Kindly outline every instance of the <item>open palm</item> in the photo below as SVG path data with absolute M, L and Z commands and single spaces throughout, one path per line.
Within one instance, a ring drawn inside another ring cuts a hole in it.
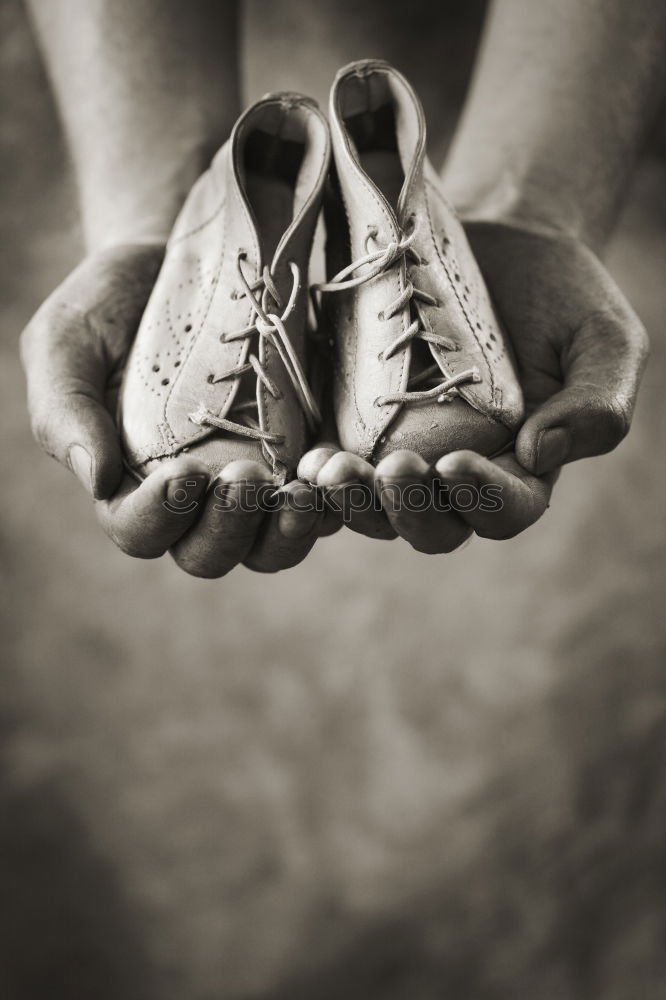
M 452 551 L 473 532 L 488 538 L 511 538 L 543 515 L 561 464 L 612 450 L 626 434 L 630 426 L 638 388 L 647 355 L 647 337 L 644 328 L 607 271 L 589 248 L 569 235 L 491 222 L 470 222 L 465 228 L 515 351 L 529 415 L 516 437 L 515 449 L 491 460 L 468 450 L 445 455 L 431 469 L 416 452 L 399 451 L 387 457 L 374 469 L 360 458 L 341 452 L 331 455 L 319 468 L 311 455 L 303 462 L 303 469 L 315 470 L 317 485 L 335 489 L 359 483 L 389 498 L 380 511 L 346 509 L 345 518 L 354 529 L 376 537 L 404 536 L 417 550 L 433 553 Z M 416 484 L 434 491 L 435 483 L 450 488 L 469 485 L 480 492 L 491 485 L 501 490 L 501 505 L 478 505 L 471 509 L 444 510 L 429 504 L 416 511 L 399 499 Z

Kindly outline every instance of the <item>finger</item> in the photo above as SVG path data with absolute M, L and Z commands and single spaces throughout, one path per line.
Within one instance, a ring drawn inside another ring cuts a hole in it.
M 151 246 L 135 246 L 106 252 L 83 262 L 42 306 L 23 333 L 21 339 L 21 355 L 27 379 L 29 408 L 34 436 L 47 452 L 75 472 L 87 491 L 96 499 L 109 498 L 117 491 L 123 476 L 122 454 L 113 420 L 105 404 L 104 395 L 109 373 L 120 363 L 135 331 L 158 269 L 162 250 Z
M 85 326 L 71 325 L 60 329 L 64 317 L 40 320 L 38 315 L 22 337 L 22 357 L 28 385 L 28 404 L 33 434 L 36 440 L 47 453 L 73 471 L 84 487 L 96 500 L 109 498 L 117 489 L 123 476 L 122 452 L 113 420 L 104 403 L 104 387 L 107 371 L 106 362 L 88 336 Z
M 390 454 L 378 464 L 376 471 L 377 489 L 383 506 L 394 530 L 418 551 L 429 554 L 450 552 L 459 547 L 471 534 L 472 530 L 454 511 L 442 509 L 433 490 L 432 472 L 426 461 L 414 452 L 403 450 Z
M 316 485 L 319 473 L 329 459 L 340 452 L 340 448 L 332 443 L 323 443 L 310 450 L 302 456 L 299 462 L 297 470 L 297 476 L 299 480 Z
M 465 522 L 480 536 L 495 539 L 511 538 L 539 519 L 547 508 L 557 472 L 538 478 L 525 471 L 510 452 L 492 461 L 472 451 L 459 451 L 445 456 L 436 463 L 435 469 L 442 495 L 461 520 Z
M 228 464 L 217 479 L 199 519 L 189 532 L 177 541 L 171 549 L 171 555 L 179 566 L 190 575 L 206 578 L 218 578 L 224 576 L 247 556 L 253 545 L 266 514 L 266 508 L 274 491 L 268 469 L 260 463 L 246 460 L 237 460 Z
M 341 516 L 343 521 L 353 530 L 372 538 L 385 539 L 392 539 L 396 537 L 395 529 L 391 525 L 375 496 L 375 479 L 373 467 L 359 457 L 347 452 L 338 452 L 328 459 L 317 475 L 317 484 L 323 491 L 327 504 Z
M 280 490 L 280 509 L 266 517 L 254 545 L 244 560 L 244 565 L 257 572 L 272 573 L 295 566 L 305 558 L 317 540 L 319 533 L 318 529 L 323 516 L 323 501 L 317 489 L 309 484 L 293 481 Z
M 275 525 L 282 537 L 288 540 L 297 540 L 309 535 L 318 528 L 323 512 L 323 503 L 316 487 L 296 480 L 286 485 L 280 492 L 283 506 L 277 513 L 275 519 Z
M 648 343 L 644 328 L 629 306 L 623 301 L 616 311 L 595 313 L 577 330 L 564 363 L 564 389 L 552 396 L 529 417 L 518 434 L 515 449 L 518 460 L 529 471 L 539 476 L 571 461 L 611 451 L 626 435 L 631 424 L 638 388 L 647 357 Z
M 339 447 L 333 443 L 323 443 L 312 449 L 301 458 L 297 471 L 298 479 L 307 483 L 316 484 L 319 473 L 329 459 L 340 451 Z M 320 537 L 330 536 L 340 530 L 343 525 L 341 511 L 333 508 L 324 503 L 323 517 L 319 525 L 318 531 Z
M 209 479 L 208 471 L 202 463 L 186 456 L 164 463 L 137 486 L 136 480 L 127 475 L 116 494 L 109 500 L 98 501 L 95 508 L 98 519 L 108 535 L 122 551 L 139 558 L 155 558 L 160 556 L 185 533 L 200 514 Z

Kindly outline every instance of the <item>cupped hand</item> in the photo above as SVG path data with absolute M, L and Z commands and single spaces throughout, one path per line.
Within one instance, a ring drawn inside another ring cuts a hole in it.
M 163 464 L 139 484 L 124 468 L 120 441 L 113 417 L 116 395 L 125 361 L 161 264 L 163 245 L 129 244 L 90 254 L 41 306 L 21 336 L 21 355 L 28 383 L 28 403 L 33 433 L 44 450 L 74 472 L 95 502 L 97 516 L 104 530 L 121 549 L 134 557 L 155 558 L 170 549 L 179 566 L 195 576 L 220 577 L 240 562 L 260 571 L 274 571 L 294 565 L 308 553 L 323 526 L 324 514 L 302 494 L 310 488 L 298 483 L 287 485 L 284 495 L 294 501 L 271 513 L 228 502 L 228 494 L 264 484 L 265 471 L 251 462 L 232 463 L 213 484 L 206 465 L 185 454 Z M 220 502 L 220 491 L 225 491 L 225 502 Z
M 492 222 L 468 223 L 466 232 L 515 350 L 528 415 L 516 438 L 514 450 L 491 460 L 467 450 L 445 455 L 431 468 L 414 452 L 400 451 L 385 458 L 374 470 L 367 462 L 345 453 L 334 454 L 317 473 L 317 484 L 335 492 L 351 482 L 365 484 L 379 499 L 370 513 L 345 509 L 344 518 L 352 527 L 376 538 L 399 534 L 420 551 L 432 553 L 451 552 L 472 534 L 498 539 L 513 537 L 543 515 L 562 464 L 611 451 L 628 433 L 648 350 L 647 334 L 628 302 L 596 256 L 583 243 L 565 234 Z

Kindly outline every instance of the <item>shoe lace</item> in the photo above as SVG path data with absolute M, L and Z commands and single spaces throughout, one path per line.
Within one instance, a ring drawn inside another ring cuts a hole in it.
M 310 430 L 314 431 L 321 418 L 318 407 L 286 329 L 285 324 L 293 311 L 301 284 L 300 270 L 296 262 L 289 262 L 292 278 L 292 286 L 288 301 L 284 304 L 268 267 L 264 266 L 261 277 L 252 283 L 248 282 L 240 264 L 248 255 L 243 250 L 237 255 L 236 266 L 243 291 L 236 294 L 236 298 L 248 298 L 252 303 L 251 322 L 242 329 L 220 335 L 220 342 L 225 343 L 243 340 L 257 334 L 270 342 L 275 347 L 286 370 L 307 420 Z M 241 422 L 218 416 L 202 403 L 194 413 L 189 414 L 189 419 L 197 425 L 214 427 L 231 433 L 272 444 L 281 444 L 284 437 L 262 430 L 258 420 L 258 408 L 256 399 L 236 404 L 233 409 Z M 264 368 L 256 354 L 251 353 L 246 361 L 221 372 L 208 375 L 208 383 L 215 384 L 237 378 L 252 370 L 274 400 L 281 398 L 280 390 Z M 276 310 L 282 310 L 279 316 Z
M 388 321 L 403 310 L 414 308 L 416 316 L 406 329 L 379 354 L 379 360 L 387 360 L 416 338 L 450 351 L 458 351 L 458 346 L 451 338 L 435 333 L 421 305 L 438 306 L 438 299 L 416 287 L 407 273 L 407 258 L 418 266 L 425 262 L 413 247 L 416 236 L 416 227 L 409 235 L 402 233 L 400 238 L 372 251 L 368 250 L 370 240 L 377 242 L 378 229 L 371 227 L 365 239 L 366 254 L 348 265 L 332 278 L 315 286 L 315 292 L 325 293 L 352 289 L 372 280 L 397 265 L 403 270 L 404 289 L 378 316 L 379 321 Z M 409 403 L 435 399 L 438 403 L 449 402 L 457 393 L 457 387 L 462 384 L 481 380 L 478 369 L 471 368 L 443 380 L 439 365 L 433 364 L 409 380 L 407 389 L 378 397 L 374 404 L 381 406 L 396 403 Z M 356 273 L 363 268 L 368 268 L 361 274 Z

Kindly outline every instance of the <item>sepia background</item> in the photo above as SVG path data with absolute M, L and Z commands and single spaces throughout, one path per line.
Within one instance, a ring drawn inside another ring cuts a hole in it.
M 169 560 L 133 562 L 104 537 L 76 480 L 40 452 L 30 437 L 16 339 L 30 315 L 81 256 L 72 180 L 50 94 L 20 0 L 0 5 L 0 125 L 2 361 L 0 399 L 5 484 L 0 525 L 4 617 L 0 682 L 0 997 L 7 1000 L 651 1000 L 663 997 L 664 743 L 664 503 L 666 255 L 666 143 L 660 122 L 647 146 L 608 256 L 609 266 L 651 333 L 653 348 L 633 431 L 615 454 L 565 469 L 544 520 L 512 542 L 475 541 L 452 556 L 420 556 L 402 542 L 376 542 L 346 532 L 320 542 L 303 565 L 275 579 L 240 569 L 218 583 L 188 578 Z M 442 4 L 438 24 L 431 3 L 253 1 L 246 10 L 246 100 L 279 88 L 305 89 L 323 102 L 335 69 L 351 58 L 382 54 L 411 76 L 423 94 L 435 156 L 441 156 L 462 98 L 484 8 L 481 2 Z

